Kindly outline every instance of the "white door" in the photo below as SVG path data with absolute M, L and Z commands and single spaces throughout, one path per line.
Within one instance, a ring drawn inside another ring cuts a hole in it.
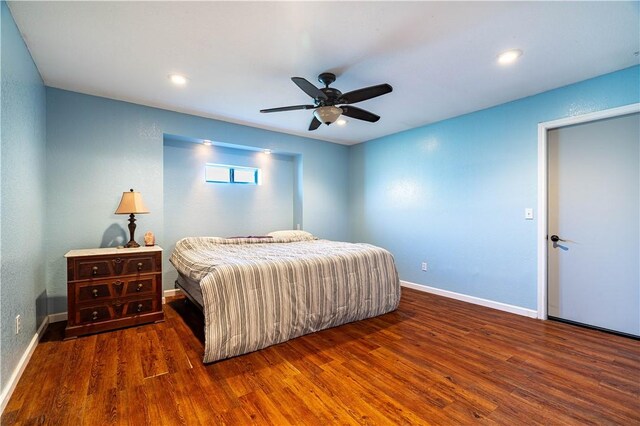
M 548 138 L 548 316 L 640 337 L 640 113 L 549 130 Z

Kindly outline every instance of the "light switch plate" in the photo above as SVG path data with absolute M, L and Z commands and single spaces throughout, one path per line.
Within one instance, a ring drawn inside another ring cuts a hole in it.
M 532 220 L 534 217 L 533 212 L 533 208 L 525 208 L 525 219 L 528 220 Z

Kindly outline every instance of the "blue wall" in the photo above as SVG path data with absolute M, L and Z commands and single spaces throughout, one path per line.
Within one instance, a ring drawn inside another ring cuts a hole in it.
M 303 163 L 301 192 L 303 196 L 301 206 L 303 228 L 319 236 L 330 239 L 348 239 L 348 179 L 348 147 L 331 143 L 274 132 L 118 101 L 51 88 L 47 88 L 47 241 L 47 284 L 50 312 L 66 312 L 66 269 L 63 255 L 70 249 L 98 247 L 117 225 L 125 229 L 127 218 L 113 214 L 123 191 L 133 188 L 141 192 L 150 214 L 141 216 L 137 223 L 141 230 L 154 230 L 159 245 L 172 244 L 164 236 L 163 193 L 163 138 L 168 135 L 177 135 L 184 138 L 205 139 L 236 145 L 271 149 L 275 152 L 302 156 Z
M 0 388 L 4 389 L 11 374 L 46 315 L 45 269 L 44 246 L 45 188 L 45 89 L 41 78 L 14 22 L 5 1 L 0 3 L 1 25 L 1 138 L 1 193 L 2 197 L 0 226 L 2 230 L 1 238 L 0 299 L 1 326 L 0 347 Z M 21 315 L 22 329 L 20 335 L 15 334 L 15 315 Z
M 352 239 L 384 246 L 394 254 L 403 280 L 527 308 L 537 309 L 537 265 L 536 238 L 537 220 L 524 220 L 524 208 L 537 206 L 537 123 L 634 103 L 640 100 L 640 68 L 636 66 L 541 94 L 357 145 L 350 150 Z M 429 263 L 429 271 L 423 273 L 419 267 L 424 260 Z
M 164 233 L 164 288 L 172 288 L 177 274 L 168 259 L 178 240 L 188 236 L 231 236 L 264 235 L 272 230 L 295 229 L 294 206 L 298 192 L 295 187 L 297 169 L 295 156 L 275 154 L 267 155 L 260 151 L 199 144 L 166 138 L 164 145 L 164 191 L 163 195 Z M 260 168 L 262 177 L 262 185 L 248 185 L 205 182 L 204 168 L 206 163 L 213 163 Z M 141 227 L 140 241 L 145 228 Z

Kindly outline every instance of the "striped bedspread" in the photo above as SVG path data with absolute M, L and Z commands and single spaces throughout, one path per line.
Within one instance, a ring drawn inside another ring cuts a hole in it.
M 399 279 L 392 255 L 384 249 L 366 244 L 356 244 L 324 240 L 258 239 L 245 238 L 231 239 L 208 237 L 184 238 L 178 242 L 170 260 L 179 272 L 200 282 L 203 294 L 205 322 L 205 344 L 204 363 L 211 362 L 261 349 L 299 336 L 342 324 L 387 313 L 397 308 L 400 297 Z

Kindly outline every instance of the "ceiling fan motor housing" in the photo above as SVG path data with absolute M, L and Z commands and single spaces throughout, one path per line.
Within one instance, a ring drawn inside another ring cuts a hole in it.
M 332 73 L 326 72 L 325 73 L 321 73 L 318 77 L 318 81 L 323 84 L 327 87 L 336 80 L 336 75 Z
M 342 94 L 339 90 L 332 88 L 321 88 L 320 90 L 326 95 L 327 99 L 323 99 L 317 98 L 315 100 L 317 106 L 332 106 L 338 103 L 343 103 L 339 101 Z

